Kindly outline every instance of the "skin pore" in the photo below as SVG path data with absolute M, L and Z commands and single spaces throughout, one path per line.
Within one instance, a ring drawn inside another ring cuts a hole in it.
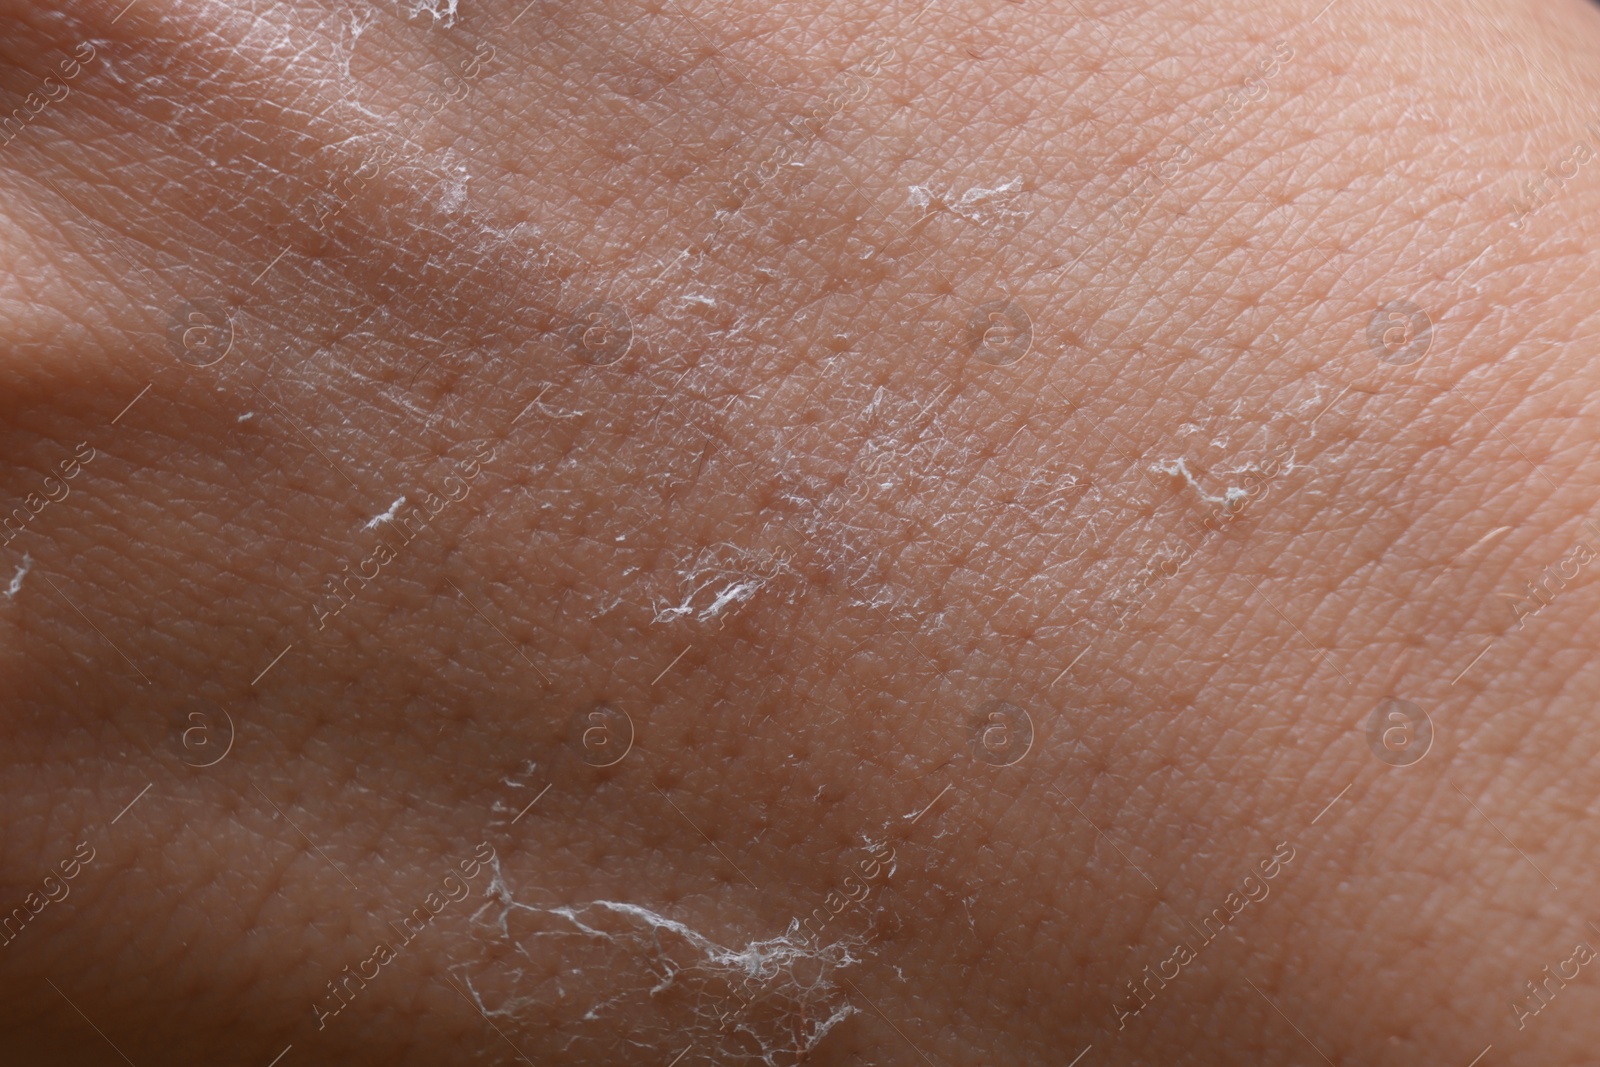
M 1600 13 L 1584 2 L 1010 2 L 284 3 L 0 2 L 0 671 L 1 675 L 0 1028 L 9 1063 L 249 1065 L 596 1064 L 1468 1064 L 1588 1064 L 1598 1028 L 1595 667 L 1594 295 L 1600 288 Z

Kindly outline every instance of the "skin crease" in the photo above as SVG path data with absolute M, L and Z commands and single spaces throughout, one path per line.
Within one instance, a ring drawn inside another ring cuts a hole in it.
M 2 3 L 0 94 L 28 118 L 0 150 L 0 501 L 29 515 L 0 548 L 1 906 L 37 912 L 0 950 L 0 1025 L 9 1063 L 305 1064 L 662 1063 L 795 1062 L 808 1025 L 853 1008 L 808 1054 L 811 1064 L 1069 1063 L 1336 1063 L 1560 1065 L 1593 1061 L 1595 907 L 1593 565 L 1562 583 L 1600 510 L 1591 396 L 1600 245 L 1599 127 L 1600 12 L 1578 3 L 1085 3 L 473 5 L 446 19 L 385 6 Z M 811 1000 L 707 966 L 699 943 L 599 901 L 645 909 L 732 950 L 793 935 L 822 961 L 792 968 Z M 1392 697 L 1429 713 L 1432 747 L 1410 767 L 1375 759 L 1367 722 Z M 1393 300 L 1420 307 L 1432 325 L 1426 356 L 1401 366 L 1377 359 L 1368 325 Z M 185 352 L 181 335 L 232 308 L 232 344 Z M 335 978 L 373 973 L 319 1029 Z

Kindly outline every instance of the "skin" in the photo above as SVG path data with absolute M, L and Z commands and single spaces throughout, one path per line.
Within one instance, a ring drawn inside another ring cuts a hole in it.
M 28 513 L 0 551 L 1 907 L 58 894 L 0 948 L 0 1031 L 14 1063 L 346 1064 L 593 1063 L 975 1064 L 1221 1063 L 1460 1064 L 1590 1063 L 1600 982 L 1574 946 L 1598 944 L 1593 628 L 1600 538 L 1591 349 L 1600 279 L 1600 14 L 1584 3 L 1107 3 L 475 5 L 446 20 L 384 6 L 3 3 L 0 91 L 29 117 L 0 150 L 0 502 Z M 711 957 L 756 944 L 778 970 L 750 984 Z M 419 905 L 437 913 L 389 960 L 374 952 Z M 344 967 L 372 977 L 318 1026 Z M 1429 715 L 1431 748 L 1413 722 L 1384 720 L 1396 698 Z M 342 606 L 327 590 L 348 568 L 368 576 Z M 390 520 L 434 500 L 409 538 Z M 94 857 L 55 887 L 81 842 Z M 482 847 L 495 862 L 448 881 Z

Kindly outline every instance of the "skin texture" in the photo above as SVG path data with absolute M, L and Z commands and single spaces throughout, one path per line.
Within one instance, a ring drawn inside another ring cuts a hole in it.
M 968 3 L 886 8 L 826 2 L 406 6 L 2 3 L 0 114 L 23 109 L 0 149 L 0 501 L 17 519 L 0 550 L 0 906 L 37 910 L 0 945 L 0 1037 L 10 1063 L 348 1064 L 1456 1064 L 1588 1064 L 1599 1019 L 1593 695 L 1600 510 L 1591 355 L 1600 278 L 1600 14 L 1584 3 Z M 1395 710 L 1393 699 L 1427 713 L 1432 741 Z

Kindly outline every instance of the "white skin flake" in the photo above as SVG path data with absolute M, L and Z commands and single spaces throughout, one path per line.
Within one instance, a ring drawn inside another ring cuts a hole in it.
M 1019 176 L 996 186 L 971 188 L 958 196 L 951 191 L 942 190 L 933 185 L 916 185 L 909 188 L 910 204 L 921 213 L 943 209 L 974 222 L 990 221 L 998 217 L 1020 214 L 1008 206 L 1022 190 L 1022 180 Z
M 1200 497 L 1206 503 L 1216 505 L 1231 505 L 1245 499 L 1248 495 L 1245 489 L 1237 487 L 1230 487 L 1220 496 L 1207 493 L 1187 468 L 1185 460 L 1181 458 L 1152 464 L 1150 468 L 1151 472 L 1183 477 L 1185 481 Z
M 732 606 L 747 602 L 777 577 L 795 574 L 786 558 L 770 553 L 752 551 L 732 544 L 723 544 L 702 550 L 678 572 L 679 591 L 671 598 L 655 598 L 655 623 L 666 623 L 682 618 L 693 618 L 703 622 L 719 618 Z
M 377 528 L 381 523 L 392 521 L 400 507 L 406 503 L 407 498 L 403 494 L 392 503 L 387 511 L 376 516 L 364 525 L 362 529 L 369 530 Z
M 803 1061 L 833 1027 L 859 1010 L 850 1004 L 837 972 L 864 962 L 864 938 L 848 937 L 826 942 L 816 939 L 794 918 L 780 936 L 726 945 L 677 919 L 640 904 L 605 899 L 570 905 L 539 906 L 518 901 L 506 882 L 496 857 L 485 903 L 471 917 L 476 926 L 487 928 L 515 954 L 497 967 L 491 982 L 500 992 L 487 994 L 488 983 L 475 981 L 467 964 L 453 969 L 484 1016 L 517 1021 L 525 1011 L 557 999 L 576 1022 L 596 1023 L 595 1039 L 620 1040 L 641 1047 L 696 1044 L 703 1052 L 694 1062 L 747 1063 L 778 1067 Z M 569 1004 L 576 991 L 551 981 L 542 996 L 516 988 L 536 968 L 524 968 L 515 958 L 538 959 L 555 952 L 575 976 L 607 974 L 612 985 L 591 986 L 577 1004 Z M 583 964 L 590 949 L 605 956 L 615 953 L 618 966 L 602 968 Z M 557 939 L 548 949 L 536 949 L 536 940 Z
M 434 24 L 442 23 L 447 29 L 453 26 L 457 15 L 458 0 L 416 0 L 408 4 L 408 18 L 415 19 L 424 14 L 430 15 Z
M 22 563 L 17 570 L 5 591 L 5 596 L 9 599 L 13 598 L 19 592 L 25 577 L 32 567 L 33 563 L 30 555 L 25 554 Z

